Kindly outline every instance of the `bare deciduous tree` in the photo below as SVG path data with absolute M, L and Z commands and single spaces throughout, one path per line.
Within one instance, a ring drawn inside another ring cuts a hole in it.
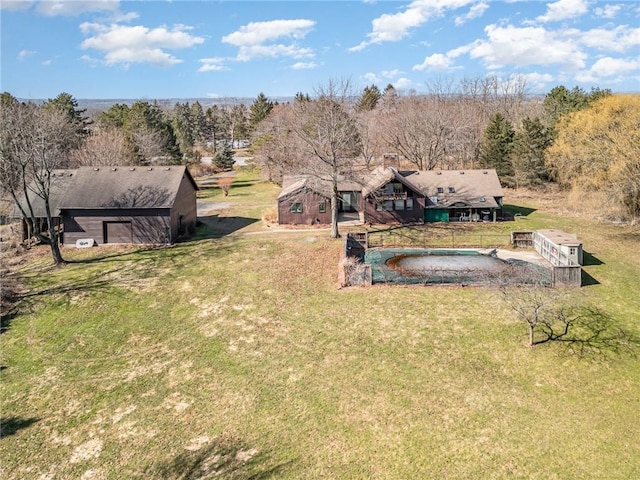
M 64 260 L 60 251 L 57 226 L 54 221 L 52 207 L 50 200 L 52 181 L 54 170 L 68 167 L 70 145 L 76 144 L 77 130 L 64 111 L 58 108 L 42 108 L 32 103 L 23 104 L 14 99 L 5 102 L 3 98 L 0 135 L 0 179 L 2 186 L 13 198 L 34 235 L 43 243 L 50 245 L 53 259 L 56 264 L 63 264 Z M 38 199 L 43 202 L 46 219 L 46 232 L 40 228 L 33 203 Z M 24 202 L 19 201 L 24 195 Z
M 134 165 L 136 162 L 132 146 L 127 141 L 124 135 L 119 129 L 111 128 L 94 130 L 79 149 L 73 152 L 72 157 L 75 164 L 85 166 L 102 166 L 125 165 Z
M 402 97 L 397 100 L 395 108 L 387 111 L 383 121 L 385 129 L 383 135 L 389 146 L 413 164 L 420 170 L 431 170 L 442 164 L 446 154 L 446 150 L 452 130 L 450 124 L 445 119 L 437 98 L 412 95 L 413 96 Z
M 361 147 L 356 123 L 353 117 L 351 101 L 353 97 L 349 80 L 335 81 L 331 80 L 326 85 L 318 87 L 317 98 L 311 101 L 296 101 L 292 106 L 292 122 L 288 127 L 299 142 L 301 152 L 306 161 L 303 167 L 305 173 L 315 176 L 319 181 L 327 183 L 331 192 L 331 238 L 340 237 L 338 229 L 339 193 L 338 184 L 340 179 L 353 173 L 354 160 L 359 153 Z

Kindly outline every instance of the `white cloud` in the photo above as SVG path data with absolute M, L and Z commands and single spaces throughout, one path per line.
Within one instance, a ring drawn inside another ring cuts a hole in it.
M 84 1 L 72 0 L 47 0 L 45 1 L 40 1 L 36 7 L 36 11 L 41 14 L 47 16 L 75 16 L 89 12 L 103 11 L 118 12 L 120 4 L 119 0 L 88 0 Z
M 291 37 L 297 39 L 302 39 L 312 29 L 316 22 L 309 20 L 299 19 L 301 20 L 277 20 L 266 22 L 253 22 L 243 26 L 237 31 L 222 37 L 222 42 L 238 46 L 251 46 L 259 44 L 282 37 Z
M 21 50 L 18 55 L 17 59 L 19 60 L 17 61 L 23 61 L 30 55 L 32 55 L 36 53 L 35 51 L 25 50 Z
M 599 58 L 589 69 L 576 75 L 576 80 L 583 82 L 598 82 L 604 79 L 613 79 L 635 73 L 636 79 L 640 80 L 640 59 L 636 58 L 632 59 L 627 59 L 607 57 Z
M 472 3 L 476 0 L 414 0 L 404 11 L 392 14 L 384 14 L 372 21 L 372 31 L 367 35 L 367 39 L 355 46 L 350 48 L 349 51 L 360 51 L 372 44 L 378 44 L 384 42 L 393 42 L 401 40 L 408 36 L 410 31 L 415 28 L 422 26 L 431 19 L 439 17 L 443 15 L 445 11 L 458 9 Z
M 385 78 L 392 78 L 396 77 L 404 72 L 398 69 L 395 69 L 391 70 L 383 70 L 380 74 Z
M 50 66 L 53 63 L 52 60 L 46 60 L 42 62 L 42 65 L 46 66 Z
M 411 87 L 413 83 L 408 79 L 403 77 L 398 79 L 394 82 L 394 87 L 397 89 L 407 89 Z
M 265 22 L 253 22 L 243 26 L 238 30 L 222 37 L 222 42 L 239 47 L 236 59 L 240 61 L 248 61 L 254 58 L 265 57 L 273 58 L 278 57 L 307 58 L 314 56 L 312 49 L 297 46 L 296 41 L 302 39 L 312 30 L 316 23 L 315 21 L 303 19 L 295 20 L 276 20 Z M 271 43 L 280 39 L 281 43 Z M 288 40 L 283 43 L 282 39 Z
M 2 0 L 0 3 L 0 10 L 14 11 L 25 10 L 29 8 L 33 5 L 33 1 L 29 0 Z
M 203 58 L 198 61 L 203 64 L 197 71 L 199 72 L 220 71 L 228 70 L 228 68 L 224 65 L 225 59 L 220 57 L 214 57 L 210 58 Z
M 314 56 L 312 49 L 304 48 L 293 45 L 273 44 L 271 45 L 261 45 L 241 46 L 235 59 L 245 62 L 257 58 L 265 58 L 288 57 L 299 59 L 302 58 L 310 58 Z
M 484 13 L 489 7 L 489 3 L 481 2 L 471 6 L 469 11 L 464 15 L 458 16 L 454 18 L 454 22 L 456 26 L 460 26 L 464 24 L 468 21 L 481 17 Z
M 82 49 L 95 49 L 104 53 L 104 60 L 107 65 L 139 63 L 149 63 L 161 66 L 167 66 L 179 63 L 182 61 L 163 50 L 165 49 L 184 49 L 204 42 L 204 38 L 191 35 L 186 31 L 190 28 L 183 25 L 176 25 L 170 30 L 165 27 L 160 27 L 152 29 L 142 26 L 106 25 L 94 23 L 82 23 L 79 28 L 86 35 L 93 34 L 81 43 Z
M 552 74 L 532 72 L 519 75 L 518 77 L 522 79 L 529 90 L 535 92 L 543 92 L 548 90 L 548 86 L 555 80 Z
M 557 2 L 547 4 L 547 11 L 544 15 L 537 17 L 537 20 L 544 22 L 549 22 L 558 21 L 578 17 L 584 15 L 588 10 L 588 0 L 558 0 Z
M 290 67 L 294 70 L 314 69 L 317 68 L 317 64 L 313 62 L 297 62 Z
M 580 43 L 588 47 L 600 50 L 616 52 L 622 52 L 640 47 L 640 28 L 630 28 L 624 24 L 611 29 L 594 29 L 577 33 L 576 37 L 579 39 Z
M 425 70 L 432 71 L 439 71 L 441 72 L 453 70 L 455 67 L 451 57 L 447 55 L 437 53 L 430 56 L 426 57 L 422 64 L 418 64 L 413 66 L 412 70 L 417 71 L 421 71 Z
M 506 65 L 516 66 L 537 65 L 558 65 L 565 69 L 576 70 L 584 68 L 587 55 L 581 50 L 574 40 L 571 35 L 565 35 L 561 32 L 549 31 L 541 27 L 525 27 L 521 28 L 510 26 L 503 27 L 489 24 L 485 29 L 487 40 L 477 40 L 471 44 L 453 50 L 446 55 L 454 58 L 467 52 L 472 58 L 480 59 L 491 69 L 501 68 Z
M 365 74 L 364 73 L 363 77 L 367 82 L 375 84 L 380 82 L 381 80 L 376 74 L 372 72 L 369 72 Z
M 616 4 L 608 4 L 603 7 L 599 7 L 594 10 L 594 12 L 597 16 L 608 19 L 612 19 L 622 10 L 622 5 Z

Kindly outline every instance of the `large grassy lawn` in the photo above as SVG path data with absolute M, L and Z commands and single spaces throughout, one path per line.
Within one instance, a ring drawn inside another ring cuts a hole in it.
M 5 479 L 51 479 L 216 478 L 475 479 L 498 478 L 556 479 L 640 479 L 640 367 L 632 354 L 577 357 L 555 342 L 528 348 L 526 326 L 516 320 L 495 289 L 459 287 L 405 287 L 337 288 L 337 268 L 343 244 L 321 229 L 273 233 L 261 223 L 262 211 L 273 202 L 278 188 L 260 182 L 251 172 L 236 175 L 239 185 L 224 198 L 215 187 L 200 191 L 201 200 L 230 203 L 200 228 L 193 241 L 157 249 L 116 248 L 64 249 L 68 265 L 52 269 L 47 251 L 33 254 L 18 272 L 27 289 L 20 311 L 0 337 L 2 437 L 0 441 L 0 476 Z M 588 285 L 569 294 L 577 301 L 599 307 L 630 333 L 640 334 L 640 234 L 637 227 L 609 225 L 550 212 L 531 198 L 524 201 L 527 215 L 512 223 L 474 226 L 488 236 L 518 228 L 560 228 L 577 234 L 585 243 Z

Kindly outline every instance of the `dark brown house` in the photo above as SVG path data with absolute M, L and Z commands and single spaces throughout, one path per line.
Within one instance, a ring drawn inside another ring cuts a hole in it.
M 327 179 L 301 175 L 283 176 L 283 188 L 278 197 L 278 224 L 302 225 L 331 224 L 331 182 Z M 339 204 L 338 208 L 340 214 L 361 212 L 362 206 L 362 186 L 357 182 L 344 179 L 339 182 L 338 187 Z
M 384 224 L 391 223 L 405 224 L 422 222 L 425 205 L 425 196 L 420 190 L 395 169 L 391 167 L 377 169 L 372 173 L 363 189 L 364 205 L 363 219 L 368 223 Z
M 339 186 L 340 212 L 351 211 L 358 212 L 360 222 L 379 224 L 402 224 L 432 222 L 467 221 L 495 221 L 503 215 L 502 208 L 503 193 L 496 171 L 491 169 L 473 170 L 399 171 L 393 167 L 380 167 L 362 178 L 359 182 L 351 181 Z M 327 190 L 328 183 L 315 181 L 310 176 L 285 177 L 282 191 L 278 199 L 278 223 L 283 224 L 330 224 L 330 194 Z
M 186 166 L 166 166 L 138 167 L 84 167 L 74 170 L 56 171 L 52 177 L 50 195 L 50 205 L 55 224 L 62 227 L 61 241 L 66 244 L 74 244 L 79 240 L 86 240 L 93 244 L 129 243 L 138 244 L 160 244 L 171 243 L 194 232 L 196 221 L 196 194 L 198 187 Z M 29 194 L 30 203 L 39 223 L 45 223 L 44 202 L 34 194 Z M 27 238 L 31 235 L 26 229 L 27 223 L 23 221 L 23 238 Z M 27 202 L 24 196 L 20 202 L 24 209 Z M 22 217 L 21 212 L 16 208 L 16 216 Z

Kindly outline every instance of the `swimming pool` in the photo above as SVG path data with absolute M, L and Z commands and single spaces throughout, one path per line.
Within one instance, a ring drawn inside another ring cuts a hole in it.
M 364 253 L 364 263 L 371 265 L 372 283 L 413 284 L 459 284 L 468 285 L 507 284 L 519 284 L 544 281 L 551 281 L 550 271 L 542 266 L 514 259 L 504 260 L 498 257 L 495 250 L 491 251 L 472 249 L 390 249 L 370 249 Z

